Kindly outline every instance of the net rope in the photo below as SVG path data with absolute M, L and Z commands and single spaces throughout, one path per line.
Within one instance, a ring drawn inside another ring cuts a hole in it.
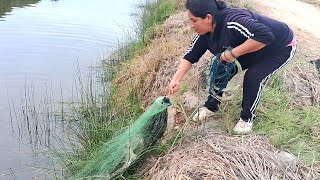
M 242 72 L 242 68 L 238 60 L 236 60 L 231 63 L 229 63 L 225 61 L 220 60 L 221 55 L 225 52 L 219 53 L 212 57 L 208 67 L 211 71 L 207 74 L 207 78 L 209 83 L 209 91 L 211 96 L 220 101 L 221 101 L 222 97 L 222 95 L 225 91 L 228 83 L 231 79 L 234 76 L 238 73 Z M 230 46 L 229 48 L 228 46 L 227 50 L 231 50 Z

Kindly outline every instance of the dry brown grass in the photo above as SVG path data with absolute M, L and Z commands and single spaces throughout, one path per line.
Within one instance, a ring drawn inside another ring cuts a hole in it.
M 313 64 L 309 63 L 297 63 L 288 70 L 285 74 L 287 79 L 286 81 L 289 85 L 290 89 L 290 91 L 295 93 L 295 102 L 303 106 L 312 106 L 319 105 L 320 103 L 320 77 L 318 72 Z
M 134 59 L 126 64 L 124 64 L 122 69 L 115 80 L 115 83 L 119 89 L 116 102 L 124 102 L 128 97 L 132 95 L 132 92 L 137 92 L 135 95 L 146 102 L 149 102 L 156 97 L 168 94 L 166 88 L 169 83 L 171 78 L 176 70 L 182 56 L 188 46 L 193 34 L 187 24 L 188 23 L 185 12 L 182 12 L 168 18 L 165 23 L 156 30 L 157 33 L 154 40 L 143 50 L 137 53 Z
M 314 170 L 303 165 L 297 160 L 296 164 L 288 166 L 277 157 L 278 150 L 272 146 L 268 139 L 263 136 L 245 136 L 241 137 L 228 135 L 220 130 L 217 130 L 208 134 L 201 138 L 196 142 L 184 143 L 172 152 L 159 159 L 152 169 L 148 172 L 149 177 L 153 179 L 315 179 L 320 177 L 315 171 L 319 172 L 320 170 Z M 147 48 L 142 51 L 137 53 L 134 59 L 123 67 L 115 81 L 119 89 L 116 102 L 123 104 L 130 96 L 134 95 L 148 103 L 149 103 L 156 97 L 168 94 L 166 88 L 178 65 L 180 59 L 187 48 L 194 33 L 190 30 L 185 12 L 181 12 L 172 16 L 161 26 L 156 30 L 157 34 Z M 201 61 L 201 63 L 197 63 L 184 79 L 182 83 L 186 84 L 188 89 L 196 93 L 201 94 L 204 89 L 199 87 L 200 73 L 204 67 L 205 61 Z M 301 78 L 305 77 L 302 73 Z M 190 117 L 183 117 L 187 119 Z M 137 92 L 133 94 L 131 92 Z
M 313 169 L 305 167 L 297 160 L 290 163 L 285 162 L 285 160 L 279 158 L 278 150 L 273 146 L 272 146 L 267 138 L 263 136 L 254 135 L 246 136 L 230 136 L 220 131 L 214 131 L 198 139 L 198 141 L 187 144 L 188 148 L 180 147 L 177 149 L 158 160 L 154 167 L 149 172 L 150 178 L 159 180 L 164 179 L 249 179 L 294 179 L 298 180 L 303 179 L 315 179 L 320 177 Z
M 317 5 L 315 6 L 320 7 L 320 0 L 299 0 L 313 5 Z

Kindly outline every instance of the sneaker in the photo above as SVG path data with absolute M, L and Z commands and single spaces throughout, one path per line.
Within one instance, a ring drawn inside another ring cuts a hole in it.
M 212 111 L 211 111 L 205 107 L 201 107 L 201 109 L 200 107 L 198 111 L 193 117 L 193 121 L 197 122 L 198 121 L 202 121 L 209 117 L 213 116 L 215 113 Z
M 250 132 L 251 132 L 253 124 L 251 121 L 251 123 L 244 121 L 240 118 L 240 119 L 233 129 L 234 133 L 239 134 L 246 134 Z

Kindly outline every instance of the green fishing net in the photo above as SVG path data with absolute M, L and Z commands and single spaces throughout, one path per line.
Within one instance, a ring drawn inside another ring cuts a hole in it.
M 113 179 L 120 175 L 131 165 L 151 146 L 161 138 L 166 128 L 168 115 L 167 110 L 168 106 L 172 104 L 170 100 L 166 97 L 159 97 L 153 102 L 152 106 L 145 111 L 131 126 L 122 133 L 100 147 L 99 150 L 94 153 L 91 160 L 86 164 L 84 168 L 74 174 L 70 179 Z

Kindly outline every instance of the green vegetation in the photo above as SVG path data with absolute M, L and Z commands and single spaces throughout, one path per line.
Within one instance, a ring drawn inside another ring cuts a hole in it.
M 124 43 L 120 43 L 118 48 L 113 56 L 112 56 L 106 60 L 107 63 L 116 61 L 116 65 L 120 62 L 131 60 L 133 58 L 134 54 L 143 49 L 147 46 L 154 37 L 156 28 L 168 18 L 173 12 L 179 8 L 179 0 L 155 0 L 153 1 L 146 1 L 146 3 L 137 7 L 138 14 L 134 14 L 136 18 L 136 26 L 134 30 L 136 30 L 136 37 L 128 37 L 128 39 L 138 39 L 136 40 L 130 40 Z
M 157 26 L 159 25 L 165 20 L 172 14 L 174 10 L 178 8 L 177 3 L 175 0 L 158 0 L 155 2 L 147 3 L 143 8 L 142 14 L 140 20 L 140 26 L 137 28 L 140 30 L 138 34 L 140 39 L 139 43 L 140 47 L 142 45 L 143 47 L 149 43 L 154 37 L 155 31 Z
M 139 7 L 141 11 L 139 18 L 137 20 L 138 24 L 136 41 L 129 41 L 124 44 L 120 44 L 118 50 L 109 58 L 105 60 L 101 73 L 102 81 L 102 87 L 95 89 L 94 83 L 90 82 L 88 86 L 83 85 L 81 78 L 79 78 L 80 87 L 79 91 L 82 92 L 80 107 L 74 107 L 76 116 L 71 118 L 68 128 L 71 136 L 66 140 L 72 144 L 60 156 L 67 168 L 67 172 L 66 176 L 72 176 L 72 174 L 85 166 L 87 161 L 91 158 L 93 153 L 103 144 L 120 133 L 142 114 L 146 106 L 140 95 L 144 87 L 136 84 L 144 84 L 143 80 L 148 78 L 146 74 L 142 74 L 136 81 L 128 82 L 126 78 L 135 75 L 129 70 L 129 66 L 137 55 L 143 54 L 143 51 L 154 37 L 158 25 L 162 23 L 172 13 L 181 6 L 180 1 L 172 0 L 158 0 Z M 280 72 L 270 80 L 268 85 L 265 90 L 264 95 L 258 108 L 258 122 L 254 128 L 254 133 L 259 133 L 266 134 L 277 147 L 288 150 L 310 164 L 320 160 L 320 153 L 316 150 L 320 149 L 320 140 L 319 136 L 320 126 L 320 112 L 319 107 L 300 107 L 294 103 L 282 80 Z M 230 133 L 234 122 L 240 115 L 241 99 L 240 94 L 237 100 L 227 103 L 223 109 L 223 118 L 227 120 L 225 126 Z M 135 164 L 138 166 L 130 168 L 123 176 L 138 179 L 134 175 L 139 164 Z M 253 5 L 234 0 L 233 5 L 237 7 L 244 7 L 252 9 Z M 179 96 L 187 90 L 187 84 L 183 84 L 179 92 Z M 155 151 L 162 152 L 170 147 L 154 147 Z M 98 96 L 96 92 L 103 89 L 103 96 Z
M 11 12 L 13 7 L 21 7 L 28 6 L 32 4 L 38 3 L 41 0 L 21 0 L 17 1 L 5 0 L 0 0 L 0 17 L 1 17 L 5 14 L 9 12 Z
M 124 64 L 129 62 L 134 56 L 137 53 L 145 48 L 153 37 L 155 32 L 155 28 L 165 20 L 178 7 L 176 0 L 156 0 L 139 7 L 141 12 L 138 25 L 137 41 L 129 41 L 123 44 L 120 44 L 117 51 L 105 61 L 100 72 L 101 81 L 99 85 L 95 84 L 91 78 L 87 84 L 79 75 L 78 83 L 79 88 L 78 90 L 81 94 L 81 103 L 76 105 L 71 104 L 74 114 L 68 121 L 67 130 L 69 134 L 66 140 L 59 139 L 58 142 L 62 146 L 62 152 L 57 150 L 56 151 L 67 170 L 64 176 L 69 177 L 83 168 L 92 157 L 93 153 L 97 151 L 97 149 L 117 135 L 121 133 L 125 129 L 143 113 L 145 106 L 137 95 L 139 89 L 132 89 L 127 84 L 125 87 L 116 85 L 118 74 L 126 70 Z M 129 176 L 134 173 L 134 167 L 124 175 Z M 126 97 L 122 97 L 122 92 L 130 93 Z M 97 93 L 103 91 L 101 94 Z
M 273 143 L 274 145 L 290 151 L 304 161 L 310 164 L 320 160 L 320 152 L 318 151 L 320 148 L 320 110 L 319 106 L 311 107 L 303 107 L 298 105 L 293 102 L 293 98 L 285 88 L 285 83 L 281 77 L 281 75 L 277 75 L 272 80 L 266 89 L 259 108 L 257 112 L 261 115 L 258 121 L 261 120 L 257 125 L 254 132 L 263 133 L 267 135 Z
M 158 139 L 160 139 L 164 132 L 166 128 L 167 122 L 167 107 L 171 105 L 171 102 L 167 99 L 163 97 L 158 97 L 154 102 L 150 108 L 145 112 L 125 131 L 118 136 L 112 139 L 112 141 L 106 143 L 100 147 L 93 154 L 90 160 L 86 163 L 85 167 L 76 173 L 71 179 L 75 179 L 99 177 L 103 177 L 112 179 L 118 176 L 123 174 L 123 172 L 141 156 L 145 154 L 147 149 L 156 143 Z
M 282 73 L 278 73 L 271 78 L 266 86 L 260 104 L 257 109 L 257 120 L 254 127 L 254 133 L 266 135 L 276 147 L 286 150 L 297 156 L 301 160 L 310 165 L 316 161 L 320 161 L 320 152 L 317 150 L 320 149 L 320 110 L 319 106 L 311 107 L 303 107 L 296 104 L 287 89 L 284 81 L 282 77 Z M 239 91 L 237 100 L 233 102 L 226 104 L 225 117 L 225 127 L 231 135 L 234 123 L 239 117 L 241 106 L 241 96 Z

